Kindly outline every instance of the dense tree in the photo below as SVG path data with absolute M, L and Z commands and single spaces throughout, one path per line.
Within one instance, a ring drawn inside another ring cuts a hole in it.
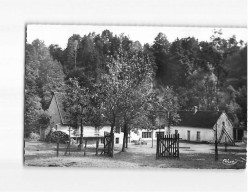
M 169 54 L 170 44 L 166 37 L 163 33 L 159 33 L 155 39 L 154 41 L 153 48 L 153 54 L 155 58 L 155 62 L 157 66 L 156 78 L 157 82 L 163 85 L 166 85 L 168 80 L 167 79 L 168 74 L 167 71 L 169 58 Z
M 65 61 L 64 52 L 61 47 L 56 44 L 52 44 L 49 46 L 49 50 L 50 54 L 53 58 L 53 60 L 58 60 L 56 61 L 60 62 L 63 66 Z
M 114 132 L 114 127 L 122 125 L 124 133 L 124 139 L 123 143 L 127 142 L 128 131 L 130 128 L 131 123 L 135 120 L 136 116 L 140 114 L 140 110 L 147 100 L 150 93 L 151 86 L 151 82 L 153 77 L 152 67 L 149 60 L 148 56 L 139 54 L 136 52 L 127 52 L 123 51 L 118 55 L 114 57 L 110 56 L 106 64 L 109 70 L 109 73 L 102 74 L 100 85 L 102 98 L 101 106 L 102 113 L 105 119 L 110 123 L 111 127 L 111 132 Z M 124 146 L 123 149 L 124 152 Z
M 30 133 L 28 132 L 36 131 L 37 125 L 37 120 L 39 119 L 39 115 L 41 111 L 41 105 L 40 100 L 41 100 L 38 95 L 38 86 L 36 82 L 38 75 L 39 62 L 36 60 L 35 55 L 35 50 L 33 46 L 29 44 L 26 44 L 25 57 L 25 92 L 24 103 L 25 107 L 24 118 L 24 123 L 25 133 Z
M 129 130 L 138 127 L 141 123 L 151 130 L 157 127 L 154 113 L 159 111 L 170 113 L 171 120 L 176 120 L 176 109 L 188 110 L 197 105 L 203 110 L 225 110 L 231 117 L 235 125 L 247 124 L 247 114 L 247 46 L 242 40 L 238 41 L 234 35 L 228 39 L 223 39 L 221 31 L 215 31 L 209 41 L 199 41 L 193 37 L 179 38 L 170 43 L 165 34 L 160 33 L 156 36 L 152 45 L 147 44 L 141 45 L 139 41 L 134 41 L 124 34 L 115 35 L 107 29 L 99 34 L 93 32 L 83 36 L 73 34 L 69 37 L 66 49 L 62 50 L 58 45 L 50 45 L 48 49 L 41 40 L 36 40 L 31 44 L 26 44 L 25 57 L 25 131 L 35 131 L 39 126 L 45 127 L 48 117 L 44 112 L 48 107 L 53 91 L 63 92 L 65 89 L 64 82 L 67 82 L 67 103 L 74 109 L 75 119 L 79 120 L 83 119 L 85 124 L 87 120 L 97 127 L 102 125 L 102 120 L 109 121 L 112 133 L 115 127 L 123 126 L 125 143 Z M 77 102 L 86 101 L 90 106 L 87 112 L 90 117 L 83 116 L 82 106 Z M 148 101 L 151 94 L 155 94 L 157 105 L 152 104 Z
M 52 96 L 52 92 L 57 91 L 62 91 L 64 84 L 64 74 L 62 70 L 62 65 L 58 61 L 54 61 L 49 52 L 49 49 L 45 46 L 43 42 L 37 39 L 32 42 L 32 44 L 26 44 L 25 67 L 25 112 L 24 116 L 25 130 L 27 132 L 32 132 L 30 131 L 39 132 L 39 128 L 45 129 L 48 125 L 49 117 L 45 112 L 46 108 L 47 109 Z
M 80 35 L 74 34 L 68 40 L 67 46 L 64 52 L 64 60 L 65 58 L 64 65 L 64 72 L 67 73 L 69 72 L 78 66 L 78 62 L 79 48 L 79 44 L 81 40 L 81 39 Z
M 32 44 L 34 48 L 35 54 L 36 59 L 39 64 L 38 71 L 38 76 L 36 80 L 36 84 L 38 85 L 38 90 L 37 90 L 41 99 L 42 109 L 45 110 L 48 108 L 52 96 L 52 92 L 56 91 L 58 92 L 63 91 L 64 81 L 64 79 L 65 75 L 64 75 L 62 66 L 58 61 L 54 61 L 50 54 L 48 49 L 44 44 L 44 43 L 38 40 L 35 40 Z

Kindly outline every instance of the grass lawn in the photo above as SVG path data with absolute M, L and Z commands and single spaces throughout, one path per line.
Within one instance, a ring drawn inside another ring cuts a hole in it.
M 51 167 L 71 167 L 94 168 L 122 168 L 131 169 L 135 168 L 148 169 L 175 168 L 184 168 L 191 169 L 189 168 L 206 169 L 244 169 L 246 166 L 246 147 L 229 147 L 226 153 L 223 146 L 219 146 L 219 160 L 215 162 L 214 146 L 210 144 L 200 144 L 180 143 L 180 159 L 174 159 L 165 158 L 161 159 L 156 159 L 156 144 L 151 149 L 151 142 L 146 145 L 135 145 L 131 142 L 125 152 L 121 152 L 121 145 L 115 145 L 114 157 L 112 158 L 101 155 L 99 156 L 95 156 L 95 146 L 91 145 L 86 151 L 86 156 L 84 156 L 84 150 L 80 151 L 77 149 L 77 145 L 73 145 L 70 154 L 64 155 L 66 146 L 61 143 L 60 148 L 59 157 L 56 157 L 56 144 L 36 141 L 27 141 L 26 146 L 25 165 L 28 166 Z M 229 161 L 236 161 L 237 163 L 233 165 L 228 165 L 222 162 L 226 159 Z M 102 146 L 101 144 L 99 154 L 101 153 Z

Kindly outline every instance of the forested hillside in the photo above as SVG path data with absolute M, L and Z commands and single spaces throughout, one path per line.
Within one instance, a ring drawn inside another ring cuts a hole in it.
M 144 102 L 148 103 L 156 94 L 163 99 L 162 107 L 173 113 L 177 110 L 191 110 L 193 106 L 198 106 L 200 110 L 226 110 L 236 126 L 246 125 L 247 117 L 247 44 L 242 41 L 237 41 L 235 36 L 225 39 L 221 38 L 221 32 L 215 32 L 209 42 L 199 41 L 193 37 L 177 39 L 169 43 L 165 34 L 159 32 L 152 45 L 146 44 L 142 45 L 139 41 L 135 41 L 123 34 L 117 36 L 107 29 L 100 34 L 91 33 L 82 37 L 75 34 L 68 38 L 67 48 L 63 49 L 58 45 L 45 46 L 42 40 L 35 40 L 30 44 L 26 43 L 25 52 L 25 132 L 38 131 L 45 128 L 49 125 L 50 117 L 46 114 L 53 92 L 63 92 L 70 95 L 67 99 L 67 107 L 74 108 L 74 118 L 84 118 L 96 125 L 101 125 L 100 112 L 114 127 L 117 120 L 122 121 L 117 124 L 124 124 L 130 128 L 143 118 L 145 114 L 150 118 L 149 114 L 144 112 L 150 105 L 143 106 Z M 90 108 L 83 114 L 86 105 L 79 104 L 75 105 L 75 99 L 78 93 L 83 97 L 85 102 L 90 101 Z M 152 98 L 149 90 L 155 91 Z M 125 111 L 120 120 L 119 113 Z M 103 97 L 108 98 L 108 102 L 103 101 Z M 105 108 L 101 109 L 103 104 Z

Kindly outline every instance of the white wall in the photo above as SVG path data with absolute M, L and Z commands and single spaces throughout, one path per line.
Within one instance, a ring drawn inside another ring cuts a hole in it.
M 156 137 L 156 133 L 159 132 L 164 132 L 164 135 L 168 134 L 168 128 L 166 127 L 163 129 L 159 129 L 161 130 L 157 129 L 152 131 L 148 131 L 145 129 L 141 129 L 137 130 L 137 134 L 132 131 L 131 132 L 130 137 L 130 141 L 139 140 L 139 139 L 146 140 L 152 140 L 152 139 L 153 136 L 154 141 L 155 140 L 157 139 Z M 152 136 L 152 137 L 151 138 L 142 138 L 142 132 L 152 132 Z
M 204 141 L 213 142 L 215 141 L 215 132 L 216 126 L 215 124 L 213 128 L 207 128 L 189 127 L 175 126 L 171 126 L 171 133 L 174 134 L 176 129 L 178 132 L 183 140 L 187 140 L 187 132 L 189 129 L 190 133 L 190 141 L 196 141 L 197 133 L 197 131 L 200 131 L 200 141 Z M 226 130 L 232 139 L 233 139 L 233 127 L 231 123 L 228 119 L 227 115 L 224 113 L 222 113 L 217 122 L 217 138 L 219 138 L 222 130 L 222 123 L 225 122 L 225 124 Z M 225 142 L 225 136 L 224 134 L 221 140 L 221 144 Z
M 181 139 L 182 137 L 182 140 L 187 140 L 187 132 L 190 131 L 190 141 L 197 141 L 197 131 L 201 132 L 200 133 L 200 141 L 203 141 L 214 142 L 214 131 L 213 129 L 205 128 L 186 127 L 178 126 L 171 126 L 171 134 L 175 134 L 175 130 L 178 130 L 178 132 L 180 136 Z
M 94 128 L 96 127 L 90 126 L 84 126 L 83 129 L 83 136 L 86 137 L 93 137 L 98 135 L 99 136 L 104 136 L 104 132 L 109 132 L 110 134 L 111 128 L 110 126 L 104 126 L 99 129 Z M 115 144 L 117 144 L 116 142 L 116 138 L 119 138 L 119 144 L 122 144 L 123 142 L 123 132 L 119 132 L 121 133 L 114 133 L 114 136 Z M 77 135 L 80 136 L 81 128 L 80 126 L 77 131 Z
M 217 122 L 217 136 L 219 140 L 219 138 L 222 130 L 222 126 L 223 124 L 221 123 L 225 122 L 225 128 L 228 133 L 233 140 L 233 126 L 229 120 L 228 119 L 226 114 L 224 113 L 222 113 Z M 219 142 L 224 143 L 225 141 L 225 133 L 222 137 L 221 141 Z M 214 127 L 214 131 L 216 128 L 216 124 Z M 228 142 L 228 139 L 227 140 Z
M 75 129 L 74 128 L 70 128 L 69 126 L 58 124 L 54 126 L 56 127 L 55 128 L 56 130 L 61 131 L 67 134 L 69 134 L 69 129 L 70 129 L 70 133 L 71 137 L 73 137 L 78 136 L 74 134 Z M 56 128 L 57 125 L 57 129 Z

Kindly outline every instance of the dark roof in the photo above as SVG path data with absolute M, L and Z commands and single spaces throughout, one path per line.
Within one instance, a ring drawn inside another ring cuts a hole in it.
M 60 117 L 63 125 L 69 125 L 70 123 L 70 114 L 67 112 L 66 111 L 63 105 L 64 96 L 65 94 L 57 92 L 54 92 L 54 96 L 53 96 L 55 99 L 56 103 L 58 107 Z M 106 126 L 110 125 L 111 124 L 106 121 L 105 121 L 103 125 Z M 92 126 L 94 125 L 89 122 L 87 124 L 83 124 L 87 126 Z M 77 124 L 80 125 L 80 124 L 81 123 Z
M 196 127 L 207 128 L 213 128 L 213 127 L 223 112 L 217 111 L 197 111 L 194 115 L 194 112 L 192 111 L 178 111 L 178 113 L 180 117 L 181 120 L 176 126 Z

